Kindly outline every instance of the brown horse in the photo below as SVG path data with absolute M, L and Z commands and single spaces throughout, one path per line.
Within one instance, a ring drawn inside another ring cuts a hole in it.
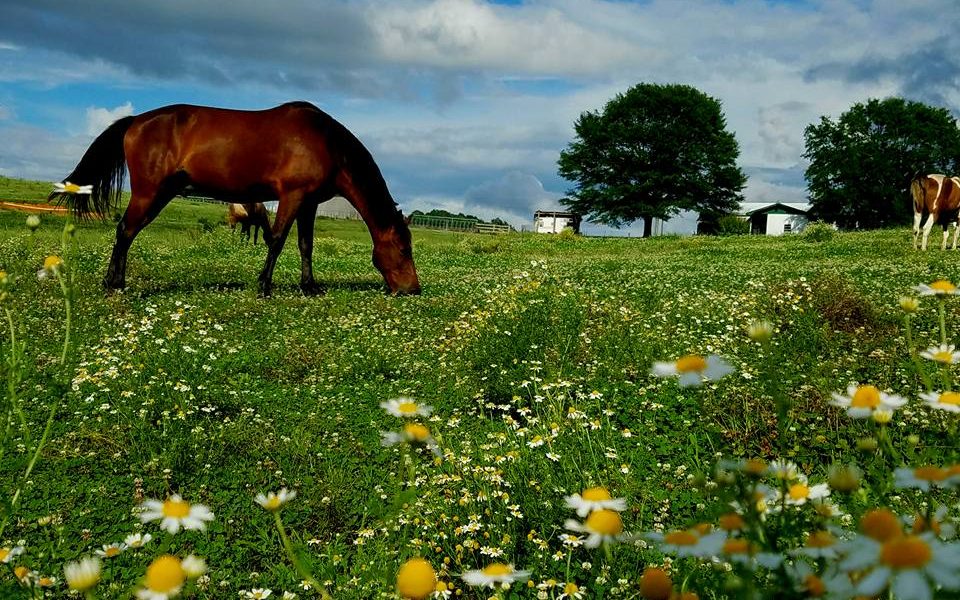
M 51 194 L 49 198 L 68 202 L 76 215 L 94 212 L 101 216 L 118 204 L 125 172 L 128 165 L 132 197 L 116 233 L 116 240 L 104 282 L 107 289 L 124 288 L 127 253 L 136 235 L 156 217 L 169 201 L 187 186 L 224 202 L 241 202 L 252 197 L 271 197 L 279 200 L 265 264 L 259 276 L 260 294 L 270 295 L 274 267 L 294 220 L 298 226 L 298 242 L 301 258 L 301 288 L 307 295 L 321 292 L 312 273 L 313 231 L 317 205 L 339 194 L 354 206 L 368 227 L 373 241 L 373 263 L 393 293 L 416 294 L 421 290 L 413 259 L 410 232 L 374 160 L 362 143 L 340 123 L 308 102 L 293 102 L 262 111 L 242 111 L 177 104 L 118 120 L 99 135 L 65 181 L 94 186 L 92 195 Z
M 268 211 L 262 202 L 238 204 L 230 202 L 228 209 L 227 221 L 233 231 L 237 224 L 241 224 L 241 236 L 245 236 L 248 242 L 251 236 L 251 228 L 253 232 L 253 242 L 256 246 L 259 230 L 263 230 L 265 244 L 269 247 L 272 240 Z

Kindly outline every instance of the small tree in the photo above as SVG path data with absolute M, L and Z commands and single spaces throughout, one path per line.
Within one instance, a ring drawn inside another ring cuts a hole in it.
M 666 219 L 684 209 L 700 211 L 703 219 L 710 220 L 734 210 L 739 204 L 746 177 L 736 164 L 739 148 L 734 135 L 727 130 L 719 101 L 688 85 L 639 84 L 609 101 L 603 110 L 582 113 L 575 124 L 576 139 L 559 156 L 559 174 L 577 185 L 561 202 L 574 212 L 585 215 L 592 221 L 617 227 L 641 219 L 644 223 L 644 237 L 650 236 L 653 218 Z
M 835 121 L 823 116 L 818 123 L 805 128 L 805 156 L 810 162 L 805 174 L 809 190 L 812 218 L 835 223 L 842 228 L 872 228 L 909 223 L 912 217 L 912 200 L 908 191 L 911 180 L 916 173 L 936 173 L 957 174 L 960 169 L 960 130 L 948 110 L 898 98 L 856 103 Z

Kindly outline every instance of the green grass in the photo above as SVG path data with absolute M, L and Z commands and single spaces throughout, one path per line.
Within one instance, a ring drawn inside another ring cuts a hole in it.
M 155 523 L 141 527 L 133 510 L 143 498 L 164 498 L 173 492 L 211 507 L 217 517 L 205 533 L 179 533 L 167 550 L 206 557 L 212 571 L 196 598 L 225 598 L 253 588 L 298 591 L 300 579 L 284 556 L 269 515 L 252 502 L 256 493 L 286 486 L 299 493 L 282 514 L 300 554 L 338 598 L 369 598 L 393 591 L 395 570 L 409 556 L 422 555 L 439 568 L 448 559 L 444 580 L 497 558 L 533 570 L 533 581 L 575 581 L 593 597 L 636 597 L 642 565 L 662 560 L 654 550 L 621 545 L 608 557 L 585 548 L 567 549 L 559 538 L 569 512 L 562 499 L 591 485 L 605 485 L 630 504 L 623 521 L 630 532 L 685 526 L 723 511 L 700 486 L 719 456 L 789 458 L 818 481 L 832 461 L 861 460 L 854 443 L 871 429 L 826 404 L 850 382 L 870 382 L 914 398 L 919 390 L 904 343 L 896 299 L 919 283 L 960 277 L 956 253 L 912 252 L 905 229 L 839 235 L 814 244 L 797 236 L 646 239 L 591 239 L 512 234 L 494 238 L 414 229 L 414 253 L 424 292 L 419 297 L 391 297 L 371 263 L 371 241 L 361 222 L 317 220 L 314 273 L 329 291 L 316 299 L 300 295 L 297 244 L 289 242 L 275 270 L 275 297 L 257 299 L 256 282 L 266 248 L 243 243 L 224 226 L 204 233 L 199 220 L 219 221 L 224 207 L 176 201 L 137 238 L 130 253 L 126 292 L 106 296 L 100 287 L 113 239 L 113 223 L 81 223 L 73 260 L 77 283 L 70 381 L 49 440 L 0 547 L 23 540 L 22 564 L 62 579 L 62 564 L 141 529 L 161 538 Z M 57 285 L 34 277 L 47 255 L 58 253 L 63 219 L 47 216 L 33 236 L 23 226 L 24 214 L 0 211 L 0 267 L 15 278 L 3 306 L 11 310 L 30 366 L 18 390 L 35 440 L 61 387 L 56 377 L 63 330 L 63 302 Z M 400 427 L 378 404 L 405 395 L 435 407 L 428 424 L 445 455 L 413 454 L 415 486 L 408 489 L 407 453 L 380 445 L 380 434 Z M 692 352 L 722 354 L 739 372 L 720 382 L 692 390 L 649 375 L 652 363 Z M 917 433 L 916 457 L 939 462 L 957 459 L 956 438 L 946 437 L 943 418 L 920 408 L 899 413 L 890 430 L 895 442 Z M 761 353 L 743 331 L 757 317 L 776 323 L 775 376 L 793 403 L 793 431 L 781 438 Z M 158 547 L 108 560 L 101 596 L 124 597 Z M 19 431 L 0 462 L 0 497 L 10 497 L 31 453 Z M 914 333 L 923 348 L 937 341 L 937 317 L 927 300 Z M 0 198 L 15 191 L 41 199 L 47 187 L 0 179 Z M 16 593 L 12 574 L 0 572 L 0 595 Z M 707 569 L 691 581 L 719 582 Z M 958 304 L 949 304 L 948 321 L 956 325 Z M 722 595 L 703 583 L 701 598 Z M 488 597 L 466 589 L 463 597 Z

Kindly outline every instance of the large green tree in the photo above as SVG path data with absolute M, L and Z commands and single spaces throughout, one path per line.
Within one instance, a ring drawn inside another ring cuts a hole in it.
M 912 219 L 912 201 L 908 191 L 911 179 L 918 173 L 960 174 L 960 129 L 948 110 L 897 97 L 855 104 L 835 121 L 827 117 L 805 128 L 805 158 L 810 161 L 805 173 L 814 218 L 835 223 L 842 228 L 871 228 L 906 224 Z
M 650 236 L 653 218 L 666 219 L 684 209 L 699 211 L 703 219 L 710 220 L 737 209 L 746 177 L 736 164 L 739 148 L 734 135 L 728 131 L 719 101 L 690 86 L 678 85 L 639 84 L 609 101 L 601 111 L 583 112 L 575 123 L 576 138 L 559 157 L 559 174 L 576 185 L 561 202 L 573 211 L 586 216 L 592 221 L 617 227 L 641 219 L 644 223 L 644 237 Z

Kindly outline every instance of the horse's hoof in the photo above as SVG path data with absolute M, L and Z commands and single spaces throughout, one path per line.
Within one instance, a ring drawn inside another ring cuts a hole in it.
M 325 288 L 314 281 L 306 283 L 301 283 L 300 288 L 302 292 L 305 296 L 314 296 L 321 295 L 325 293 Z

